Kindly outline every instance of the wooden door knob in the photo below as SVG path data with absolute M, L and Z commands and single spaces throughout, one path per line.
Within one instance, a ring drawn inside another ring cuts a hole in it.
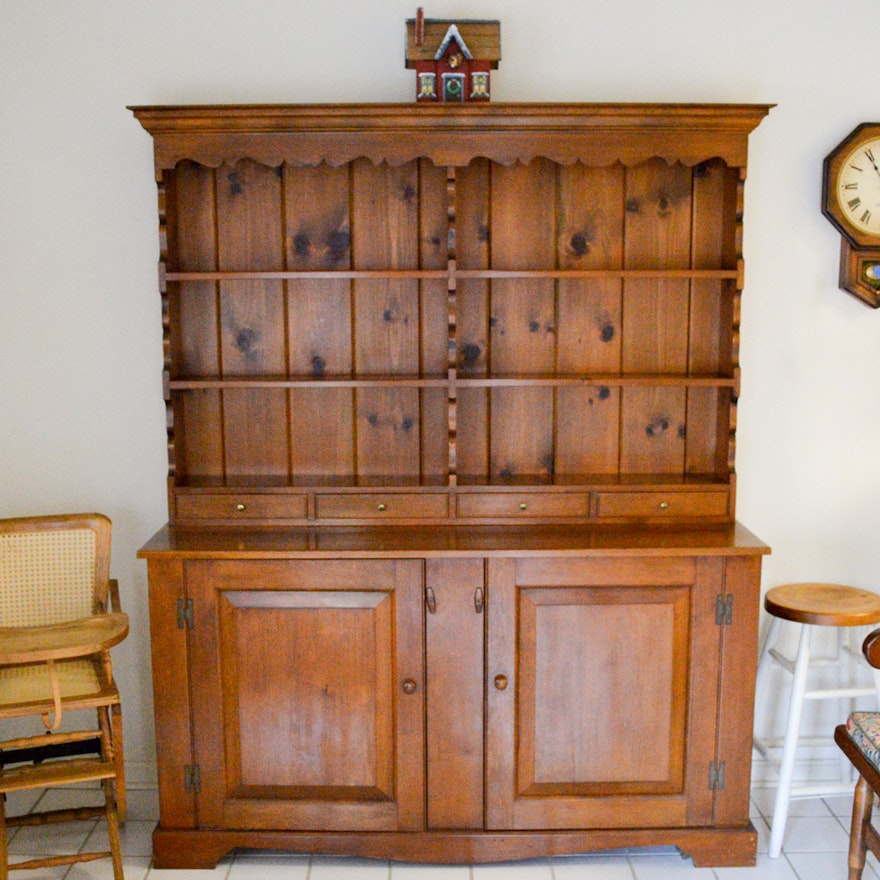
M 408 694 L 414 693 L 417 689 L 417 684 L 415 680 L 411 679 L 405 679 L 402 686 L 404 692 Z
M 506 676 L 502 674 L 500 674 L 494 677 L 494 684 L 496 688 L 500 691 L 506 690 L 508 684 L 508 680 Z

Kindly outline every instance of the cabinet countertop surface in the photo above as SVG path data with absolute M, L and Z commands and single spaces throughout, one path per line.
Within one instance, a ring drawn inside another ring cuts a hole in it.
M 771 549 L 739 523 L 716 526 L 511 526 L 431 526 L 256 528 L 220 527 L 212 529 L 164 526 L 139 550 L 139 556 L 148 559 L 166 556 L 198 558 L 253 558 L 330 557 L 417 558 L 429 556 L 532 556 L 545 554 L 578 556 L 611 555 L 668 555 L 672 556 L 717 555 L 721 556 L 767 554 Z

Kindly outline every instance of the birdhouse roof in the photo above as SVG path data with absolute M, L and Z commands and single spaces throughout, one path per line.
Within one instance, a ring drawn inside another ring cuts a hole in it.
M 424 19 L 424 38 L 421 46 L 416 46 L 416 19 L 408 19 L 406 23 L 407 33 L 407 49 L 406 53 L 407 67 L 414 67 L 416 62 L 435 60 L 442 55 L 451 39 L 455 39 L 464 53 L 470 58 L 490 62 L 493 68 L 497 68 L 501 57 L 500 44 L 500 22 L 489 20 L 458 20 Z

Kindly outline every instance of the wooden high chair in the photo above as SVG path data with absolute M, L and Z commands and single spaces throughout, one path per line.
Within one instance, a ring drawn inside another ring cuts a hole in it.
M 119 611 L 118 587 L 109 577 L 111 523 L 105 516 L 90 514 L 0 520 L 0 721 L 10 727 L 16 718 L 15 735 L 0 742 L 0 880 L 6 880 L 9 869 L 47 867 L 111 856 L 115 880 L 123 880 L 118 821 L 125 816 L 125 797 L 120 696 L 113 678 L 109 650 L 128 635 L 128 617 Z M 7 826 L 74 820 L 98 814 L 107 816 L 111 851 L 48 857 L 8 865 Z M 100 781 L 104 792 L 104 806 L 49 811 L 6 819 L 3 801 L 7 792 Z M 97 729 L 65 731 L 62 726 L 73 709 L 96 709 Z M 26 735 L 27 718 L 40 718 L 42 730 Z

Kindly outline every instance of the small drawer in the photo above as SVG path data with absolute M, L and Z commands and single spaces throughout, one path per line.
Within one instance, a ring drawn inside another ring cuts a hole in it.
M 596 492 L 596 517 L 725 517 L 728 512 L 728 494 L 720 492 Z
M 335 494 L 317 495 L 316 500 L 316 517 L 326 519 L 336 518 L 345 519 L 428 518 L 446 518 L 448 511 L 448 497 L 444 494 L 375 493 L 377 494 Z
M 588 496 L 581 494 L 546 493 L 462 493 L 457 498 L 457 512 L 459 517 L 585 517 L 588 513 Z
M 177 495 L 176 500 L 176 510 L 178 518 L 247 520 L 254 519 L 302 519 L 307 517 L 307 501 L 305 495 L 235 494 L 208 494 L 204 495 Z

